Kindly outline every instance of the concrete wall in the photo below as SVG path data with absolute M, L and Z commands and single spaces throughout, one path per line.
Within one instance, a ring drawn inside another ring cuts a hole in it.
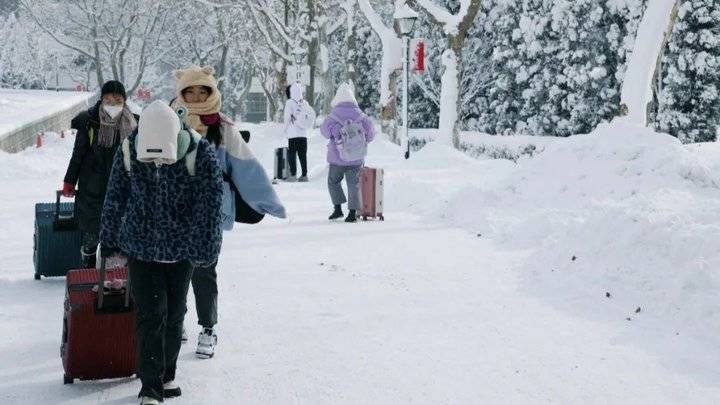
M 0 134 L 0 150 L 12 153 L 18 152 L 36 143 L 37 134 L 41 132 L 58 132 L 70 129 L 70 123 L 73 117 L 82 111 L 88 108 L 88 101 L 82 101 L 65 110 L 32 122 L 5 134 Z

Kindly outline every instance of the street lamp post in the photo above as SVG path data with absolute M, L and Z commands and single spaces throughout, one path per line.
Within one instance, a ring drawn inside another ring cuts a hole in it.
M 56 88 L 56 92 L 60 91 L 59 90 L 59 64 L 58 57 L 59 56 L 55 55 L 55 70 Z
M 405 159 L 409 159 L 410 153 L 409 124 L 408 115 L 408 106 L 409 102 L 408 98 L 409 74 L 409 48 L 410 34 L 419 15 L 413 10 L 403 1 L 399 1 L 396 5 L 394 16 L 395 21 L 402 36 L 402 53 L 403 75 L 403 106 L 402 110 L 403 120 L 403 138 L 406 142 L 407 148 L 405 152 Z

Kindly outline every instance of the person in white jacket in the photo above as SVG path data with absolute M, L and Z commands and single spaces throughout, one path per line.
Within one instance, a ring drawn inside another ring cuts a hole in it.
M 286 93 L 287 99 L 284 109 L 284 132 L 288 140 L 288 157 L 290 169 L 290 175 L 287 180 L 291 182 L 297 181 L 308 182 L 307 171 L 307 141 L 308 131 L 313 128 L 315 119 L 315 112 L 303 96 L 304 86 L 299 83 L 294 83 L 286 88 Z M 297 174 L 296 155 L 299 159 L 301 168 L 301 175 L 298 179 Z

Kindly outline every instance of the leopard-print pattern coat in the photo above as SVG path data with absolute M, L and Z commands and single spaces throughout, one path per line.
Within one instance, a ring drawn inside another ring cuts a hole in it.
M 222 241 L 221 214 L 223 191 L 221 170 L 213 147 L 204 139 L 193 143 L 188 151 L 197 148 L 195 171 L 194 177 L 189 174 L 184 157 L 174 164 L 157 166 L 153 163 L 145 163 L 137 161 L 134 144 L 137 134 L 129 136 L 130 143 L 131 165 L 129 172 L 125 168 L 122 148 L 117 148 L 103 208 L 100 232 L 100 240 L 103 247 L 118 248 L 128 257 L 148 262 L 171 262 L 189 260 L 194 266 L 210 266 L 217 261 Z

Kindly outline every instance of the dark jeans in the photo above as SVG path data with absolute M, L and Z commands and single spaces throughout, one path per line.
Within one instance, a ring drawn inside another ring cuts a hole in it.
M 147 262 L 131 259 L 129 265 L 132 295 L 137 312 L 136 337 L 139 356 L 138 375 L 143 383 L 139 396 L 147 396 L 163 400 L 163 383 L 175 380 L 177 360 L 181 345 L 182 327 L 185 314 L 186 300 L 193 269 L 188 261 L 169 263 Z
M 307 138 L 303 137 L 298 137 L 294 138 L 290 138 L 288 148 L 288 157 L 290 169 L 290 175 L 295 176 L 297 172 L 296 159 L 296 155 L 299 158 L 302 172 L 302 176 L 307 176 L 307 149 L 308 147 Z
M 217 302 L 218 294 L 216 264 L 209 267 L 198 267 L 193 271 L 192 280 L 192 284 L 195 297 L 196 309 L 198 320 L 198 324 L 206 328 L 212 328 L 217 322 Z

